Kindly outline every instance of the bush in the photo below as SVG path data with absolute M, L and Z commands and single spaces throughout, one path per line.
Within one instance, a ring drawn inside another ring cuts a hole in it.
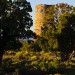
M 22 51 L 30 51 L 31 47 L 30 49 L 31 45 L 31 43 L 26 42 L 22 42 L 23 46 L 23 47 L 19 49 Z
M 9 50 L 4 53 L 7 55 L 14 55 L 16 52 L 12 50 Z
M 7 68 L 11 66 L 13 62 L 14 61 L 10 58 L 6 58 L 2 60 L 2 62 L 3 68 Z
M 59 68 L 59 65 L 57 61 L 55 60 L 53 61 L 51 61 L 48 66 L 50 67 L 48 68 L 55 68 L 55 69 Z
M 30 55 L 31 54 L 27 51 L 20 51 L 18 52 L 17 52 L 15 56 L 20 59 L 24 59 L 25 57 Z
M 36 60 L 38 58 L 36 56 L 32 56 L 31 59 L 32 60 Z

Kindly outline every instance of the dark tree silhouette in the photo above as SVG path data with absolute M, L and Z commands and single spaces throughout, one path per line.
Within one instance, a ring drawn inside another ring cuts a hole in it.
M 61 55 L 62 61 L 67 61 L 69 59 L 70 55 L 70 53 L 72 53 L 75 48 L 75 30 L 73 26 L 68 26 L 64 28 L 64 30 L 63 28 L 61 33 L 58 37 L 58 40 L 59 48 L 62 53 Z
M 19 40 L 19 38 L 23 38 L 27 36 L 26 31 L 27 33 L 27 31 L 32 25 L 32 19 L 29 13 L 30 12 L 32 11 L 30 3 L 25 0 L 20 2 L 21 1 L 15 1 L 15 2 L 11 0 L 0 0 L 0 63 L 2 61 L 2 57 L 5 51 L 11 49 L 17 49 L 21 47 L 22 46 Z
M 63 28 L 59 36 L 58 37 L 58 42 L 59 48 L 61 52 L 61 55 L 62 61 L 67 61 L 69 59 L 70 55 L 73 51 L 74 49 L 75 51 L 75 20 L 74 22 L 75 18 L 75 15 L 74 14 L 70 14 L 70 16 L 67 16 L 66 20 L 67 18 L 67 22 L 66 25 L 67 23 L 66 27 Z
M 69 59 L 70 53 L 72 53 L 72 51 L 73 51 L 75 47 L 74 48 L 75 42 L 75 30 L 74 32 L 73 28 L 69 27 L 64 27 L 66 28 L 62 29 L 62 31 L 58 38 L 58 41 L 59 47 L 62 53 L 61 55 L 62 59 L 62 61 L 65 61 Z

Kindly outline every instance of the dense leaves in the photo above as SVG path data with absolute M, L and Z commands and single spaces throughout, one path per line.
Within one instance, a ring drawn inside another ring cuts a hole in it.
M 1 14 L 0 19 L 0 35 L 1 45 L 2 43 L 1 47 L 3 44 L 3 49 L 5 44 L 6 47 L 9 43 L 9 45 L 13 43 L 14 43 L 14 41 L 18 43 L 19 38 L 25 37 L 27 35 L 25 34 L 27 29 L 29 29 L 32 25 L 32 21 L 31 17 L 28 12 L 31 12 L 32 11 L 30 6 L 29 2 L 26 1 L 22 2 L 13 2 L 10 0 L 11 1 L 8 1 L 4 2 L 6 1 L 1 1 L 0 3 L 2 3 L 0 6 L 1 11 L 0 12 L 3 12 L 1 13 L 0 14 Z M 1 7 L 5 6 L 3 10 Z
M 32 11 L 30 4 L 30 3 L 25 0 L 22 2 L 23 1 L 19 2 L 21 1 L 17 2 L 19 1 L 5 0 L 0 0 L 0 55 L 4 50 L 13 49 L 17 49 L 21 47 L 21 43 L 19 41 L 20 38 L 25 38 L 27 36 L 26 32 L 27 34 L 27 30 L 29 30 L 29 29 L 32 25 L 32 19 L 29 13 L 30 12 Z
M 75 47 L 75 9 L 74 7 L 67 4 L 60 3 L 60 4 L 53 5 L 47 8 L 45 12 L 46 16 L 45 14 L 44 20 L 44 24 L 42 29 L 42 33 L 41 35 L 42 41 L 41 39 L 39 44 L 41 48 L 43 44 L 43 46 L 45 46 L 41 49 L 44 50 L 42 49 L 49 50 L 60 50 L 61 52 L 61 57 L 65 59 L 63 60 L 68 60 L 70 55 L 70 52 L 71 54 Z M 42 39 L 46 39 L 44 40 Z M 43 41 L 43 43 L 41 42 Z

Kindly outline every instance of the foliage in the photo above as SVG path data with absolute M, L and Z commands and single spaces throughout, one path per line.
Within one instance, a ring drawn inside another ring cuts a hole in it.
M 60 74 L 61 73 L 64 71 L 64 73 L 67 73 L 67 69 L 68 70 L 70 70 L 70 71 L 68 74 L 70 73 L 70 75 L 73 71 L 72 71 L 74 69 L 74 73 L 75 72 L 74 65 L 75 65 L 74 60 L 73 60 L 68 63 L 67 64 L 66 66 L 66 62 L 63 62 L 60 60 L 60 54 L 57 55 L 59 56 L 56 56 L 54 53 L 55 52 L 45 52 L 43 51 L 39 52 L 35 52 L 31 51 L 27 53 L 27 56 L 26 54 L 24 58 L 17 58 L 16 54 L 15 57 L 16 60 L 14 62 L 14 58 L 9 58 L 11 57 L 5 58 L 3 58 L 3 64 L 5 64 L 1 67 L 3 68 L 3 73 L 6 73 L 4 71 L 6 71 L 6 70 L 10 72 L 10 69 L 12 73 L 12 71 L 16 71 L 13 73 L 17 74 L 15 73 L 17 72 L 21 74 L 23 73 L 24 74 L 29 74 L 27 73 L 33 74 L 31 73 L 36 74 L 38 73 L 39 74 L 42 72 L 50 74 L 49 73 L 51 74 L 52 72 L 53 74 L 58 73 Z M 23 54 L 27 51 L 23 51 L 23 53 L 21 54 Z M 58 61 L 57 57 L 59 58 L 59 59 Z M 58 53 L 60 53 L 61 52 L 56 52 Z M 72 69 L 71 71 L 70 68 L 71 69 Z
M 60 50 L 64 55 L 65 56 L 61 58 L 64 58 L 65 60 L 68 60 L 68 58 L 69 54 L 73 52 L 71 51 L 73 51 L 75 47 L 74 48 L 75 41 L 74 37 L 75 39 L 75 33 L 74 35 L 75 29 L 74 31 L 75 27 L 74 28 L 75 24 L 75 15 L 74 11 L 75 13 L 74 7 L 67 4 L 60 3 L 60 4 L 53 5 L 47 8 L 45 12 L 45 14 L 46 14 L 44 18 L 44 22 L 42 30 L 42 33 L 38 43 L 40 45 L 41 49 L 45 51 L 52 50 Z M 67 59 L 65 59 L 65 57 L 67 57 Z M 61 56 L 63 56 L 62 54 Z
M 38 43 L 39 40 L 36 40 L 38 41 L 33 41 L 35 42 L 31 43 L 31 47 L 30 47 L 32 51 L 36 52 L 40 52 L 42 50 L 39 44 Z
M 0 25 L 1 29 L 0 27 L 1 31 L 1 33 L 0 40 L 1 38 L 1 43 L 4 43 L 4 44 L 2 44 L 3 46 L 4 47 L 2 48 L 8 49 L 6 48 L 8 47 L 9 44 L 9 48 L 12 48 L 13 44 L 14 46 L 14 48 L 18 46 L 15 46 L 16 44 L 16 42 L 17 44 L 20 37 L 25 37 L 26 35 L 25 36 L 26 30 L 26 29 L 30 28 L 32 25 L 32 21 L 31 17 L 28 12 L 32 11 L 31 10 L 30 5 L 27 1 L 22 2 L 18 2 L 6 1 L 7 2 L 4 1 L 2 2 L 7 4 L 4 6 L 8 7 L 6 8 L 5 9 L 1 15 L 0 21 L 1 25 L 0 23 L 1 27 Z M 4 46 L 6 46 L 7 46 L 7 47 L 5 47 Z
M 29 30 L 32 25 L 32 19 L 29 13 L 30 12 L 32 11 L 30 4 L 30 3 L 25 0 L 22 2 L 21 0 L 21 2 L 9 0 L 0 0 L 0 53 L 1 57 L 0 55 L 1 58 L 2 56 L 3 55 L 5 50 L 11 49 L 15 49 L 13 50 L 18 49 L 21 47 L 22 47 L 22 45 L 19 40 L 20 38 L 24 39 L 23 38 L 27 37 L 28 30 Z M 29 33 L 28 36 L 30 35 Z
M 8 51 L 7 51 L 3 54 L 10 55 L 15 55 L 16 51 L 10 50 Z
M 31 48 L 31 43 L 25 42 L 26 41 L 21 41 L 21 42 L 23 46 L 19 49 L 22 51 L 27 51 L 31 50 L 30 46 Z
M 59 18 L 58 30 L 59 30 L 59 28 L 61 29 L 61 33 L 59 34 L 57 39 L 58 39 L 58 46 L 59 46 L 59 50 L 62 52 L 61 57 L 62 57 L 62 61 L 65 61 L 69 59 L 70 53 L 72 53 L 72 51 L 74 50 L 75 46 L 74 44 L 75 44 L 75 30 L 74 31 L 75 21 L 74 20 L 75 20 L 74 10 L 71 10 L 71 12 L 70 11 L 69 12 L 66 12 L 61 15 L 60 16 Z M 61 26 L 59 27 L 59 26 Z M 72 9 L 72 8 L 71 8 Z M 60 27 L 61 27 L 61 28 Z
M 47 51 L 52 50 L 56 50 L 58 46 L 57 41 L 56 37 L 57 39 L 57 33 L 55 24 L 54 19 L 54 13 L 55 13 L 54 9 L 54 5 L 49 7 L 48 7 L 45 12 L 44 23 L 42 30 L 42 33 L 38 43 L 40 46 L 42 50 Z

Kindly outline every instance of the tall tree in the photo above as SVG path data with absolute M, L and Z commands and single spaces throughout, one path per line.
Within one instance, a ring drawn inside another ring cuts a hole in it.
M 75 48 L 75 15 L 73 13 L 69 14 L 66 13 L 66 14 L 60 16 L 60 20 L 62 27 L 64 25 L 66 26 L 61 29 L 61 33 L 59 34 L 58 39 L 59 48 L 62 53 L 61 54 L 62 61 L 65 61 L 69 59 L 70 53 L 72 53 L 72 52 Z M 62 18 L 63 17 L 65 18 Z M 65 21 L 67 22 L 64 22 Z
M 74 7 L 67 4 L 59 3 L 61 4 L 57 4 L 53 6 L 51 6 L 47 8 L 45 13 L 46 13 L 44 21 L 44 24 L 42 30 L 42 35 L 41 33 L 42 37 L 43 38 L 44 38 L 47 44 L 46 43 L 46 48 L 50 49 L 48 50 L 60 49 L 60 50 L 62 54 L 60 55 L 64 57 L 61 58 L 65 58 L 64 61 L 67 60 L 68 60 L 69 57 L 68 57 L 71 52 L 73 51 L 75 43 L 75 38 L 74 40 L 75 36 L 75 33 L 74 35 L 75 31 L 75 8 Z
M 18 1 L 6 0 L 0 0 L 0 63 L 2 61 L 2 57 L 5 51 L 9 49 L 17 49 L 21 47 L 22 46 L 19 40 L 21 38 L 23 38 L 28 35 L 26 34 L 27 30 L 31 27 L 33 22 L 32 23 L 32 19 L 29 13 L 30 12 L 32 11 L 30 3 L 25 0 L 24 1 L 20 1 L 16 0 Z

